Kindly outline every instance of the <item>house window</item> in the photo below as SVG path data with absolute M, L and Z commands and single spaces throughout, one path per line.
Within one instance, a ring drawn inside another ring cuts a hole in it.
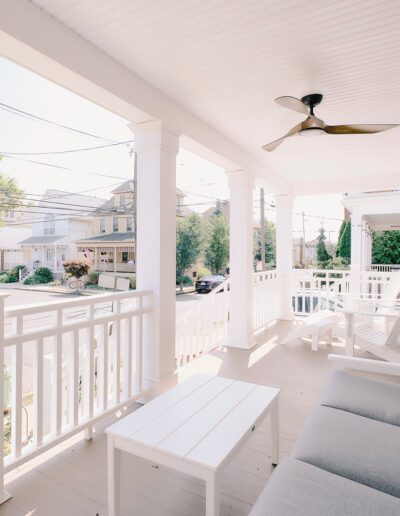
M 125 194 L 121 194 L 120 197 L 120 207 L 125 207 L 126 205 L 126 196 Z
M 100 233 L 105 233 L 105 220 L 106 219 L 102 218 L 100 220 Z
M 53 214 L 47 214 L 46 216 L 45 214 L 44 225 L 44 235 L 54 235 L 55 233 L 55 215 Z
M 126 228 L 128 232 L 129 232 L 133 231 L 133 219 L 132 217 L 128 217 L 126 220 Z
M 128 263 L 128 252 L 122 252 L 122 263 Z
M 118 232 L 118 227 L 119 227 L 118 223 L 118 219 L 117 217 L 113 217 L 113 232 Z

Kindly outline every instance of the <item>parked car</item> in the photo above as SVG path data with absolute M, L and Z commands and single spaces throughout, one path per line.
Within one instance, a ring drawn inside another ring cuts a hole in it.
M 220 275 L 213 275 L 211 276 L 205 276 L 200 279 L 196 282 L 195 288 L 197 293 L 207 293 L 211 291 L 225 281 L 225 277 Z

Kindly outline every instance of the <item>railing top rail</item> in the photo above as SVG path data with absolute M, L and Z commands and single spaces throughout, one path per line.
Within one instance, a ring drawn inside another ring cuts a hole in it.
M 85 298 L 71 299 L 60 301 L 56 301 L 51 303 L 47 302 L 35 304 L 24 305 L 16 307 L 7 307 L 5 310 L 5 317 L 13 317 L 33 314 L 45 311 L 46 312 L 53 312 L 59 310 L 76 307 L 77 306 L 87 306 L 92 304 L 96 304 L 109 301 L 114 301 L 123 299 L 138 298 L 146 296 L 150 296 L 154 293 L 150 290 L 136 291 L 113 292 L 106 294 L 101 294 L 91 295 Z

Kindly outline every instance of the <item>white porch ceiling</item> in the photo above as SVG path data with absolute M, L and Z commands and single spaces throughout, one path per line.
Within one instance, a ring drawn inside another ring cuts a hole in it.
M 317 110 L 317 115 L 329 123 L 400 123 L 400 4 L 398 0 L 202 0 L 32 0 L 36 4 L 118 62 L 252 154 L 294 185 L 294 190 L 305 193 L 313 185 L 316 190 L 347 191 L 362 189 L 364 179 L 369 188 L 400 186 L 400 128 L 376 135 L 306 138 L 296 137 L 284 142 L 273 154 L 260 150 L 261 145 L 282 135 L 304 117 L 280 107 L 273 102 L 273 98 L 284 95 L 301 96 L 308 93 L 319 92 L 324 94 L 324 102 Z

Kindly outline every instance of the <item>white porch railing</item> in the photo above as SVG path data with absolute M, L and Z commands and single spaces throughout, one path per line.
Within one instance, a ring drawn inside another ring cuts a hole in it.
M 309 315 L 310 313 L 324 309 L 329 309 L 335 311 L 339 311 L 343 310 L 344 295 L 349 294 L 358 294 L 351 291 L 351 274 L 349 270 L 294 269 L 293 272 L 292 295 L 293 310 L 296 315 Z M 360 296 L 379 298 L 394 272 L 362 271 L 360 278 Z
M 292 296 L 292 302 L 295 315 L 308 315 L 313 312 L 323 309 L 328 309 L 336 311 L 342 309 L 343 295 L 350 291 L 349 275 L 351 271 L 345 270 L 295 269 L 293 271 Z
M 204 298 L 196 304 L 194 308 L 176 319 L 176 364 L 178 368 L 184 365 L 193 359 L 206 352 L 217 347 L 226 339 L 227 335 L 229 316 L 229 293 L 230 283 L 228 278 L 216 288 L 209 293 L 204 295 Z
M 253 297 L 253 327 L 255 331 L 259 330 L 263 328 L 278 317 L 279 303 L 278 299 L 280 294 L 279 289 L 281 280 L 278 277 L 276 270 L 270 270 L 268 271 L 258 272 L 253 275 L 254 282 Z
M 0 335 L 0 383 L 5 386 L 5 393 L 0 399 L 1 429 L 5 429 L 5 472 L 9 471 L 81 430 L 86 430 L 86 437 L 90 439 L 93 423 L 133 401 L 142 388 L 142 331 L 143 319 L 151 310 L 151 291 L 130 291 L 63 301 L 12 308 L 4 308 L 4 294 L 0 299 L 0 321 L 2 329 Z M 4 374 L 3 362 L 6 367 Z

